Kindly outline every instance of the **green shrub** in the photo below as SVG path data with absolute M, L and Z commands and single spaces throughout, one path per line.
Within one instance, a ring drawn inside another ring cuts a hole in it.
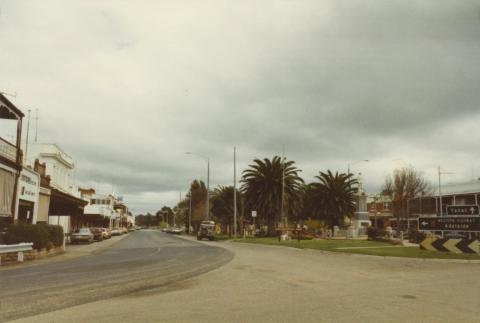
M 22 223 L 18 223 L 10 226 L 5 236 L 5 240 L 7 244 L 15 244 L 25 242 L 33 242 L 33 249 L 39 249 L 46 248 L 49 241 L 49 235 L 47 231 L 44 226 L 40 225 L 35 225 Z
M 419 243 L 425 239 L 426 237 L 426 235 L 422 232 L 417 231 L 419 230 L 413 229 L 409 232 L 409 241 L 413 243 Z
M 40 224 L 38 225 L 43 226 L 48 233 L 48 237 L 50 242 L 52 243 L 54 247 L 59 247 L 63 245 L 64 234 L 63 229 L 62 227 L 57 225 Z
M 368 240 L 376 240 L 374 241 L 383 240 L 389 240 L 385 238 L 387 234 L 385 230 L 376 228 L 372 226 L 371 226 L 367 228 L 367 232 Z

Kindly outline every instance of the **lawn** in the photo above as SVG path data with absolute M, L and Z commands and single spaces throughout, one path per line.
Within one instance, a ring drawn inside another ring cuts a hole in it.
M 434 252 L 420 249 L 419 247 L 409 247 L 395 246 L 389 243 L 363 240 L 302 240 L 299 242 L 295 240 L 285 241 L 279 242 L 277 238 L 249 238 L 233 240 L 234 242 L 245 243 L 251 243 L 290 247 L 302 249 L 312 249 L 336 252 L 362 254 L 366 255 L 387 256 L 400 257 L 423 258 L 454 259 L 480 259 L 480 255 L 476 254 L 459 254 L 444 252 Z

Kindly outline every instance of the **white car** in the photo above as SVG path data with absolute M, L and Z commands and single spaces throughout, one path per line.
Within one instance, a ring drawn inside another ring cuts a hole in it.
M 119 228 L 113 228 L 111 231 L 111 235 L 114 236 L 121 235 L 122 233 Z

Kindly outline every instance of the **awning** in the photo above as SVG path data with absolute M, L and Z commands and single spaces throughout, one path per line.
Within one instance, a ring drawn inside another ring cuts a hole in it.
M 63 192 L 53 188 L 51 190 L 49 215 L 67 215 L 72 216 L 83 215 L 84 206 L 88 204 L 88 202 L 84 200 Z

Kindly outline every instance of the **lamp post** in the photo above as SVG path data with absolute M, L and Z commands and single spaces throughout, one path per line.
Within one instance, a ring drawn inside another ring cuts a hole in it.
M 207 184 L 206 203 L 206 209 L 205 220 L 208 220 L 209 216 L 209 184 L 210 170 L 210 166 L 209 157 L 205 157 L 197 154 L 194 154 L 190 152 L 186 152 L 186 154 L 191 155 L 193 155 L 207 160 Z
M 441 184 L 441 175 L 444 174 L 455 174 L 452 172 L 442 172 L 440 166 L 438 166 L 438 182 L 439 196 L 440 212 L 440 216 L 443 216 L 443 206 L 442 201 Z
M 348 163 L 348 170 L 347 175 L 348 175 L 352 174 L 350 172 L 351 165 L 352 166 L 358 163 L 363 162 L 369 162 L 369 160 L 367 159 L 363 159 L 365 160 L 358 160 L 351 163 Z
M 234 147 L 234 188 L 233 192 L 234 196 L 233 195 L 234 201 L 234 239 L 238 238 L 237 237 L 237 203 L 236 184 L 236 147 Z
M 189 201 L 189 218 L 188 225 L 187 234 L 190 234 L 191 221 L 192 209 L 192 190 L 190 186 Z

